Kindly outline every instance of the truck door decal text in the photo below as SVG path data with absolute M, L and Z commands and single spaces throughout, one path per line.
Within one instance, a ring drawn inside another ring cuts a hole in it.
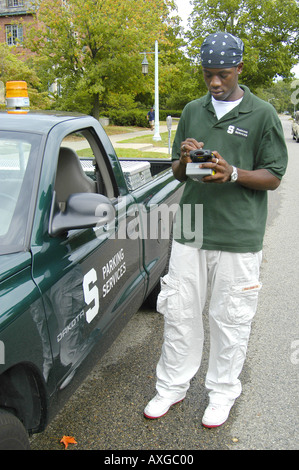
M 120 279 L 126 272 L 126 265 L 124 251 L 122 247 L 102 268 L 102 275 L 104 283 L 102 289 L 103 298 L 110 292 Z M 90 307 L 86 312 L 86 320 L 89 324 L 94 319 L 99 312 L 99 290 L 96 284 L 98 279 L 96 270 L 93 268 L 85 274 L 83 278 L 83 291 L 85 303 Z
M 114 255 L 102 268 L 103 281 L 104 281 L 102 292 L 104 298 L 116 284 L 119 280 L 126 272 L 126 264 L 124 260 L 124 250 L 120 248 L 119 252 Z

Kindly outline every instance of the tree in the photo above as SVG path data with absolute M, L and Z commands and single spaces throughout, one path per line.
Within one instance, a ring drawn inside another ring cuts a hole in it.
M 28 89 L 28 93 L 30 100 L 31 109 L 37 108 L 41 109 L 49 106 L 49 100 L 47 94 L 43 93 L 40 93 L 41 83 L 35 71 L 31 68 L 21 59 L 16 55 L 14 46 L 9 46 L 4 43 L 0 43 L 0 81 L 4 84 L 8 81 L 19 80 L 26 81 Z
M 244 63 L 244 69 L 242 73 L 242 81 L 248 85 L 253 91 L 259 86 L 269 86 L 276 76 L 291 78 L 291 69 L 298 61 L 299 48 L 298 27 L 298 19 L 299 7 L 298 0 L 193 0 L 194 8 L 192 15 L 192 25 L 188 35 L 190 42 L 189 54 L 198 61 L 202 41 L 210 33 L 216 31 L 226 31 L 241 38 L 245 44 Z
M 57 97 L 57 105 L 69 110 L 80 109 L 99 117 L 100 107 L 104 107 L 109 94 L 117 93 L 128 94 L 134 89 L 136 93 L 144 91 L 144 80 L 140 72 L 141 66 L 141 52 L 154 46 L 154 40 L 167 41 L 165 34 L 169 25 L 169 13 L 174 6 L 173 0 L 125 0 L 67 0 L 39 0 L 35 7 L 35 20 L 27 35 L 26 46 L 34 52 L 36 66 L 45 85 L 58 80 L 62 90 L 61 97 Z
M 294 90 L 292 87 L 292 83 L 288 82 L 284 80 L 279 80 L 270 87 L 268 88 L 263 88 L 257 89 L 256 94 L 262 99 L 269 102 L 274 106 L 278 113 L 282 113 L 286 111 L 292 114 L 294 111 L 294 105 L 291 99 Z

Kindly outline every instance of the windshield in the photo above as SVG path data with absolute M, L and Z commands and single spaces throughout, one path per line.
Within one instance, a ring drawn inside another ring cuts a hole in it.
M 16 132 L 8 132 L 0 131 L 0 254 L 23 250 L 25 248 L 26 234 L 28 226 L 28 218 L 32 193 L 33 182 L 39 145 L 41 139 L 39 135 Z

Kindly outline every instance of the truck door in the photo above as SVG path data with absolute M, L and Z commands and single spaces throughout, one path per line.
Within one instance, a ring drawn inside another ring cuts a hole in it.
M 132 214 L 136 213 L 134 200 L 129 194 L 118 198 L 116 181 L 104 158 L 103 152 L 97 144 L 93 134 L 89 129 L 84 129 L 78 134 L 68 135 L 60 145 L 54 188 L 56 193 L 56 201 L 60 211 L 64 211 L 68 196 L 73 193 L 94 192 L 103 192 L 112 202 L 115 209 L 115 220 L 108 226 L 71 230 L 61 236 L 51 237 L 46 233 L 41 246 L 34 256 L 34 276 L 43 296 L 45 306 L 58 386 L 62 389 L 68 385 L 79 370 L 92 363 L 92 357 L 98 359 L 118 334 L 130 317 L 142 303 L 145 289 L 145 279 L 141 264 L 140 240 L 114 236 L 116 231 L 121 230 L 125 233 Z M 101 174 L 95 174 L 100 168 Z

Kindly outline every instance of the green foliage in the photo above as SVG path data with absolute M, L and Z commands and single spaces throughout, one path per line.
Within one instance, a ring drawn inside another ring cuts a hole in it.
M 178 18 L 169 14 L 175 7 L 174 0 L 87 0 L 83 2 L 79 0 L 36 0 L 32 25 L 26 24 L 25 46 L 35 54 L 21 58 L 16 55 L 16 50 L 0 44 L 0 80 L 22 79 L 27 81 L 32 106 L 40 108 L 51 107 L 58 110 L 75 111 L 92 114 L 97 118 L 102 114 L 108 115 L 113 122 L 129 125 L 147 126 L 146 112 L 154 103 L 154 40 L 159 40 L 159 86 L 160 120 L 165 120 L 168 115 L 177 116 L 188 102 L 205 94 L 206 90 L 198 60 L 201 43 L 208 33 L 218 30 L 230 32 L 242 38 L 245 44 L 244 67 L 240 82 L 248 85 L 251 91 L 261 93 L 261 89 L 272 87 L 276 75 L 290 80 L 292 66 L 298 62 L 298 0 L 193 0 L 194 9 L 190 26 L 184 38 L 178 24 Z M 141 73 L 142 51 L 148 52 L 149 74 L 144 77 Z M 59 84 L 59 91 L 52 94 L 52 101 L 48 100 L 48 86 L 54 83 Z
M 180 117 L 182 112 L 182 108 L 180 109 L 173 109 L 163 110 L 159 110 L 159 117 L 160 121 L 166 121 L 167 116 L 176 117 Z
M 146 117 L 148 110 L 143 110 L 134 108 L 132 109 L 114 109 L 110 108 L 105 110 L 105 114 L 110 120 L 113 125 L 126 126 L 149 127 L 148 121 Z M 162 121 L 166 121 L 167 116 L 180 117 L 181 113 L 181 110 L 159 110 L 159 119 Z
M 88 109 L 95 117 L 99 117 L 100 109 L 104 107 L 107 97 L 114 93 L 129 94 L 145 91 L 150 85 L 140 73 L 141 63 L 141 52 L 155 46 L 153 38 L 167 42 L 166 31 L 169 26 L 169 11 L 173 6 L 173 0 L 155 0 L 155 2 L 135 0 L 126 1 L 116 0 L 69 0 L 65 2 L 58 0 L 38 0 L 37 5 L 38 15 L 31 28 L 27 27 L 26 47 L 30 48 L 43 65 L 42 78 L 44 86 L 58 78 L 61 88 L 61 94 L 57 103 L 59 107 L 63 106 L 69 109 L 74 103 L 83 105 L 84 110 Z M 43 28 L 38 27 L 42 22 Z
M 0 43 L 0 79 L 4 82 L 11 80 L 24 80 L 31 86 L 35 87 L 39 85 L 39 80 L 37 76 L 33 70 L 24 63 L 14 52 L 16 48 L 13 46 L 9 46 L 4 43 Z
M 195 60 L 199 59 L 200 47 L 203 40 L 208 34 L 217 31 L 226 31 L 240 37 L 245 44 L 244 67 L 242 74 L 242 82 L 249 86 L 253 92 L 260 86 L 269 86 L 277 75 L 288 79 L 291 75 L 291 69 L 298 61 L 299 46 L 298 29 L 299 4 L 297 0 L 193 0 L 194 10 L 192 16 L 192 26 L 187 35 L 190 42 L 189 53 Z
M 28 92 L 31 109 L 45 109 L 50 106 L 50 101 L 47 93 L 40 93 L 41 84 L 36 72 L 20 58 L 14 53 L 16 47 L 11 47 L 0 42 L 0 79 L 4 84 L 8 81 L 15 80 L 23 80 L 27 82 Z
M 288 81 L 280 80 L 276 82 L 270 87 L 266 88 L 261 88 L 257 89 L 257 96 L 264 100 L 270 102 L 274 106 L 278 113 L 282 113 L 286 111 L 293 115 L 294 109 L 294 104 L 291 99 L 292 94 L 294 91 L 294 87 L 292 87 L 292 82 Z
M 129 110 L 123 109 L 110 109 L 104 113 L 110 118 L 112 124 L 122 126 L 127 126 L 148 127 L 148 122 L 146 116 L 146 112 L 138 109 L 133 109 Z
M 133 109 L 137 107 L 137 104 L 134 99 L 134 96 L 129 94 L 111 93 L 105 98 L 105 107 L 109 109 Z

